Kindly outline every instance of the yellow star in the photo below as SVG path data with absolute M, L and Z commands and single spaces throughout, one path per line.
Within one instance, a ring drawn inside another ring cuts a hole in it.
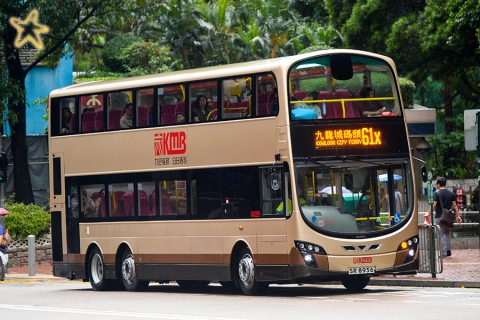
M 33 9 L 25 20 L 23 20 L 13 17 L 9 19 L 10 24 L 17 30 L 17 35 L 15 39 L 14 45 L 18 48 L 24 45 L 29 41 L 33 46 L 39 50 L 43 50 L 43 43 L 40 34 L 42 33 L 46 33 L 49 31 L 49 27 L 38 22 L 38 17 L 39 13 L 37 9 Z M 35 38 L 30 35 L 28 35 L 22 39 L 23 34 L 26 29 L 22 26 L 27 26 L 31 23 L 36 27 L 33 31 Z

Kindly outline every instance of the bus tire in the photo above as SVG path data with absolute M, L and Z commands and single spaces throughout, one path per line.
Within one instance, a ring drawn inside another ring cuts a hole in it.
M 257 277 L 255 271 L 255 266 L 252 253 L 248 248 L 243 248 L 240 254 L 240 258 L 238 259 L 237 268 L 239 284 L 240 288 L 245 295 L 255 295 L 260 294 L 265 291 L 268 287 L 268 283 L 262 282 L 257 282 Z
M 146 289 L 149 285 L 149 281 L 140 280 L 137 278 L 134 257 L 129 248 L 124 250 L 122 255 L 121 266 L 121 275 L 123 284 L 126 290 L 131 291 L 141 291 Z
M 346 277 L 348 278 L 343 278 L 341 281 L 342 284 L 347 290 L 352 291 L 360 291 L 364 289 L 368 284 L 370 279 L 370 277 Z
M 88 269 L 88 274 L 90 283 L 92 287 L 95 291 L 102 291 L 110 289 L 111 285 L 111 281 L 105 279 L 104 274 L 104 262 L 102 254 L 98 248 L 94 248 L 91 252 L 89 256 Z

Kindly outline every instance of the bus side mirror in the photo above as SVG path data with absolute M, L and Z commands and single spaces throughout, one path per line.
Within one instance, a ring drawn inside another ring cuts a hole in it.
M 422 166 L 421 171 L 421 177 L 423 182 L 427 182 L 427 170 L 425 166 Z

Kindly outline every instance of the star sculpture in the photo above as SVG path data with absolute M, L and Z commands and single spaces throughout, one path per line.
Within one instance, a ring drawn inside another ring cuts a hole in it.
M 33 9 L 25 20 L 22 20 L 18 18 L 12 17 L 9 20 L 10 24 L 17 30 L 17 35 L 15 39 L 14 45 L 18 48 L 24 45 L 29 41 L 33 46 L 39 50 L 43 50 L 43 43 L 41 38 L 41 34 L 49 32 L 49 27 L 38 22 L 38 17 L 39 13 L 37 9 Z M 30 34 L 24 37 L 25 27 L 29 25 L 30 23 L 34 25 L 33 33 L 35 37 Z

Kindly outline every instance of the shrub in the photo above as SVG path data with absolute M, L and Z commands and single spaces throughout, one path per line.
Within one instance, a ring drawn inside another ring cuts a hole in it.
M 400 78 L 399 81 L 403 99 L 404 105 L 406 109 L 412 109 L 414 104 L 414 100 L 415 86 L 414 82 L 404 78 Z
M 5 204 L 5 209 L 11 212 L 5 218 L 7 227 L 12 238 L 12 239 L 17 240 L 27 239 L 29 235 L 33 235 L 38 238 L 50 233 L 50 213 L 46 211 L 42 207 L 32 204 L 27 205 L 20 203 L 9 202 Z
M 128 71 L 123 64 L 122 60 L 119 56 L 123 49 L 137 42 L 143 41 L 140 38 L 128 33 L 114 37 L 114 38 L 106 42 L 102 51 L 102 59 L 104 64 L 110 71 L 115 72 L 126 72 Z

